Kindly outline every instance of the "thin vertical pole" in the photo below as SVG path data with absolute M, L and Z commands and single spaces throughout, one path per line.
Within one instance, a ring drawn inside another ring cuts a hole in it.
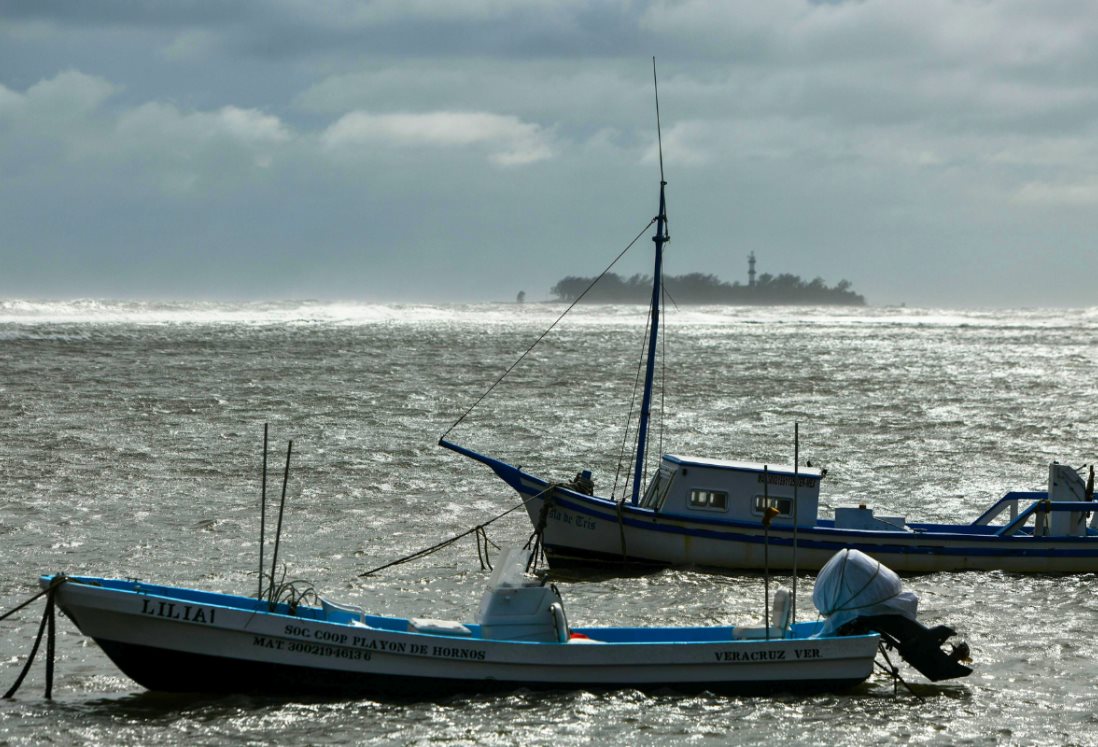
M 259 543 L 259 573 L 257 599 L 261 600 L 263 596 L 264 554 L 265 528 L 265 518 L 267 475 L 268 441 L 268 433 L 269 423 L 264 423 L 262 471 L 261 494 L 261 519 Z
M 272 560 L 271 571 L 271 592 L 269 600 L 272 605 L 274 602 L 274 581 L 277 562 L 286 496 L 291 455 L 293 441 L 289 440 L 281 496 L 276 532 L 276 536 Z
M 662 137 L 660 127 L 655 61 L 653 56 L 653 76 L 656 101 L 657 129 L 660 157 L 660 191 L 656 233 L 652 240 L 655 244 L 655 252 L 653 278 L 653 288 L 650 311 L 651 320 L 645 371 L 645 378 L 638 429 L 637 444 L 631 500 L 632 506 L 639 503 L 644 471 L 652 394 L 660 317 L 660 303 L 662 292 L 662 268 L 664 244 L 668 242 L 665 190 L 666 184 L 663 173 L 662 154 Z
M 793 515 L 793 561 L 792 566 L 793 570 L 792 585 L 792 623 L 796 624 L 797 586 L 798 554 L 798 494 L 799 472 L 799 423 L 795 422 L 794 465 Z
M 763 520 L 764 530 L 764 621 L 766 640 L 770 640 L 770 626 L 769 613 L 770 609 L 769 592 L 769 528 L 771 519 L 768 492 L 768 465 L 764 465 L 763 471 L 764 483 L 764 516 Z

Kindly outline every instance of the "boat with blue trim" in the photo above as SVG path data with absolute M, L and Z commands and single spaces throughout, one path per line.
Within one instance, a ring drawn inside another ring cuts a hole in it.
M 1048 491 L 1011 491 L 969 524 L 909 523 L 904 516 L 881 516 L 866 506 L 836 509 L 832 518 L 819 516 L 819 488 L 824 472 L 812 467 L 777 466 L 666 454 L 646 489 L 636 502 L 590 495 L 590 476 L 556 484 L 496 459 L 444 440 L 441 445 L 488 466 L 523 499 L 532 524 L 541 532 L 544 554 L 551 567 L 682 566 L 735 570 L 818 570 L 839 550 L 850 548 L 869 554 L 901 574 L 975 570 L 1000 570 L 1018 573 L 1074 573 L 1098 571 L 1098 506 L 1093 499 L 1092 479 L 1085 482 L 1069 465 L 1050 464 Z M 777 513 L 767 527 L 762 523 L 768 509 Z
M 524 573 L 531 551 L 515 547 L 498 565 L 483 595 L 475 623 L 369 615 L 359 607 L 320 599 L 311 605 L 161 585 L 141 581 L 78 576 L 44 576 L 39 580 L 58 606 L 125 674 L 150 691 L 401 696 L 434 698 L 449 693 L 523 688 L 560 689 L 670 688 L 693 691 L 762 693 L 777 690 L 833 690 L 850 688 L 869 678 L 881 640 L 900 646 L 900 653 L 931 680 L 966 676 L 971 670 L 959 662 L 968 654 L 964 643 L 947 653 L 940 647 L 953 631 L 947 628 L 926 629 L 915 620 L 915 599 L 911 592 L 897 592 L 899 579 L 865 559 L 850 558 L 862 575 L 838 568 L 821 588 L 825 617 L 815 622 L 791 622 L 788 594 L 775 593 L 775 608 L 764 627 L 570 627 L 559 591 L 540 578 Z M 878 584 L 872 587 L 858 579 L 870 577 Z
M 659 202 L 654 239 L 655 252 L 642 389 L 630 483 L 619 499 L 596 496 L 590 469 L 582 468 L 573 480 L 552 481 L 463 446 L 446 438 L 465 414 L 438 440 L 440 445 L 488 466 L 521 497 L 551 566 L 585 567 L 592 564 L 708 567 L 741 570 L 819 570 L 836 551 L 851 547 L 875 556 L 900 573 L 975 570 L 1068 573 L 1098 571 L 1098 506 L 1094 502 L 1093 466 L 1086 481 L 1070 466 L 1052 463 L 1046 491 L 1010 492 L 969 524 L 908 523 L 905 517 L 876 515 L 867 505 L 836 509 L 832 518 L 820 516 L 819 487 L 825 473 L 808 465 L 781 466 L 665 454 L 645 487 L 650 421 L 661 318 L 663 251 L 669 238 L 661 148 Z

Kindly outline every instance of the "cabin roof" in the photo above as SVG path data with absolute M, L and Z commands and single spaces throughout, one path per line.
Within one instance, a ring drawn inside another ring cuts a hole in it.
M 690 466 L 733 470 L 737 471 L 762 473 L 766 469 L 769 473 L 793 476 L 821 478 L 823 474 L 819 468 L 811 467 L 801 467 L 795 471 L 793 466 L 731 460 L 726 460 L 669 454 L 664 454 L 663 461 L 682 466 Z

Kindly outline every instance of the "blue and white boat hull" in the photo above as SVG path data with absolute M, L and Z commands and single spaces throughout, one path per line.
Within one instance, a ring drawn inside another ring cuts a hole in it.
M 864 681 L 871 673 L 879 635 L 809 637 L 820 632 L 821 623 L 797 623 L 786 640 L 735 640 L 732 627 L 680 628 L 578 628 L 587 638 L 562 643 L 484 639 L 479 626 L 469 624 L 467 636 L 410 632 L 408 619 L 368 616 L 359 620 L 344 612 L 301 606 L 292 611 L 282 603 L 273 610 L 251 598 L 112 579 L 72 577 L 55 589 L 57 604 L 82 632 L 94 639 L 122 671 L 146 688 L 163 691 L 246 692 L 405 695 L 432 697 L 446 692 L 518 688 L 672 688 L 758 692 L 779 689 L 843 689 Z
M 840 549 L 859 549 L 900 573 L 919 573 L 999 570 L 1018 573 L 1065 573 L 1098 572 L 1098 539 L 1093 536 L 1048 538 L 1025 536 L 999 537 L 993 532 L 970 531 L 971 525 L 908 524 L 912 532 L 837 529 L 821 525 L 797 530 L 795 555 L 793 529 L 773 527 L 767 533 L 761 526 L 740 522 L 709 522 L 657 514 L 650 510 L 616 503 L 559 489 L 553 492 L 553 505 L 548 511 L 543 538 L 546 555 L 552 567 L 587 566 L 594 563 L 690 566 L 744 570 L 790 570 L 817 571 Z M 535 526 L 541 517 L 543 497 L 535 498 L 530 494 L 527 509 Z
M 1065 573 L 1098 572 L 1098 531 L 1084 528 L 1078 536 L 1043 536 L 1021 527 L 1024 512 L 1003 524 L 987 523 L 992 511 L 970 524 L 945 525 L 908 523 L 901 529 L 847 529 L 835 527 L 832 520 L 819 520 L 796 529 L 796 554 L 793 525 L 775 522 L 767 529 L 759 521 L 733 520 L 699 512 L 689 516 L 588 495 L 545 480 L 500 461 L 443 440 L 443 446 L 487 465 L 523 499 L 532 524 L 538 528 L 543 521 L 543 548 L 552 567 L 580 567 L 596 563 L 620 565 L 687 566 L 740 570 L 789 570 L 818 571 L 840 549 L 859 549 L 899 573 L 922 573 L 976 570 L 999 570 L 1021 573 Z M 1098 511 L 1098 503 L 1044 501 L 1045 493 L 1013 493 L 999 502 L 1027 503 L 1039 509 L 1044 505 L 1086 515 L 1089 508 Z

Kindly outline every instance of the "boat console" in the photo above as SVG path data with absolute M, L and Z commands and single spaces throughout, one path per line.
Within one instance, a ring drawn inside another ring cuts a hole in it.
M 562 599 L 555 587 L 525 573 L 531 552 L 526 548 L 511 547 L 505 554 L 491 576 L 476 617 L 483 639 L 541 642 L 568 642 L 569 631 Z

